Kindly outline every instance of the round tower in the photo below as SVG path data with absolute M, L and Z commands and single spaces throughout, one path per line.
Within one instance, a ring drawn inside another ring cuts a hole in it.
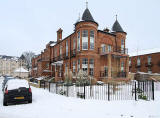
M 125 45 L 126 37 L 127 34 L 123 29 L 119 23 L 117 19 L 117 14 L 116 16 L 116 20 L 113 25 L 112 28 L 113 33 L 116 35 L 117 48 L 123 50 L 121 49 L 125 49 Z
M 94 50 L 95 48 L 96 39 L 97 35 L 98 23 L 96 22 L 95 21 L 92 16 L 88 8 L 88 6 L 87 6 L 82 16 L 82 19 L 78 19 L 80 20 L 76 22 L 75 27 L 75 31 L 77 36 L 78 42 L 77 41 L 78 50 L 84 51 L 87 50 Z

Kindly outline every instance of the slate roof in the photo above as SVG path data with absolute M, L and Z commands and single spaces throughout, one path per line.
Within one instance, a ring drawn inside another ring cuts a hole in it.
M 86 8 L 82 16 L 82 20 L 87 21 L 91 21 L 95 22 L 88 8 Z
M 124 32 L 124 31 L 118 21 L 119 20 L 116 20 L 112 27 L 112 31 L 119 32 Z

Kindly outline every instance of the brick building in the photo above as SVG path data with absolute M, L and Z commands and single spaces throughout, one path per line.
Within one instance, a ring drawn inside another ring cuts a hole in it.
M 80 69 L 92 76 L 97 80 L 123 79 L 127 79 L 129 70 L 129 64 L 128 66 L 129 57 L 127 53 L 127 49 L 125 47 L 126 37 L 127 33 L 123 31 L 123 30 L 118 21 L 117 17 L 111 31 L 107 28 L 103 30 L 98 30 L 98 24 L 93 18 L 88 8 L 86 8 L 82 16 L 82 19 L 80 19 L 74 24 L 75 26 L 74 32 L 62 40 L 62 34 L 63 30 L 60 28 L 57 32 L 57 42 L 51 41 L 49 42 L 44 50 L 41 54 L 36 57 L 32 59 L 32 76 L 35 77 L 44 76 L 48 76 L 55 77 L 56 81 L 64 79 L 64 72 L 69 69 L 73 74 L 73 78 L 76 78 L 76 75 Z
M 160 49 L 153 49 L 149 50 L 146 50 L 138 52 L 138 55 L 135 51 L 135 53 L 132 53 L 130 54 L 129 65 L 130 72 L 134 72 L 132 73 L 139 72 L 154 73 L 160 73 Z

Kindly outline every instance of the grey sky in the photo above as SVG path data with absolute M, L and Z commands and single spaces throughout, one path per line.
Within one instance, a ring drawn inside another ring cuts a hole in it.
M 56 40 L 56 32 L 60 26 L 63 30 L 63 38 L 64 38 L 73 32 L 73 25 L 78 18 L 78 14 L 82 14 L 85 9 L 86 5 L 85 4 L 86 0 L 0 0 L 0 55 L 3 54 L 9 55 L 20 56 L 22 52 L 30 50 L 37 54 L 44 49 L 47 43 L 52 40 Z M 105 27 L 111 28 L 115 20 L 115 15 L 118 14 L 118 20 L 122 27 L 127 33 L 127 46 L 130 52 L 136 51 L 138 46 L 138 50 L 159 47 L 160 39 L 159 40 L 160 28 L 160 0 L 93 0 L 88 0 L 89 5 L 89 9 L 92 14 L 93 18 L 99 23 L 99 29 L 103 29 Z

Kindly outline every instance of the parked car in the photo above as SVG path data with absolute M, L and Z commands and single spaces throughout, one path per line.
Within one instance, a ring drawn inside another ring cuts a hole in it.
M 26 102 L 27 101 L 28 103 L 32 103 L 32 92 L 29 84 L 27 80 L 13 79 L 9 80 L 8 80 L 4 88 L 4 94 L 3 101 L 3 105 L 6 106 L 10 103 Z
M 3 81 L 2 84 L 2 91 L 4 91 L 4 88 L 8 80 L 15 79 L 13 77 L 5 76 Z

